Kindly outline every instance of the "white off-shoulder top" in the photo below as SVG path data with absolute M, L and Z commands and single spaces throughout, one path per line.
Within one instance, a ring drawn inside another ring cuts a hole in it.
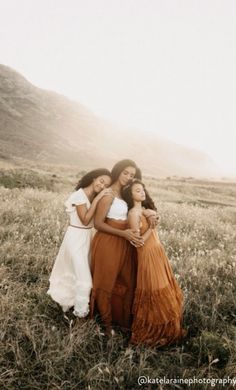
M 111 205 L 106 217 L 110 219 L 123 220 L 127 220 L 128 208 L 127 203 L 122 199 L 115 197 Z
M 80 188 L 80 189 L 72 193 L 65 203 L 66 208 L 66 212 L 68 213 L 70 220 L 70 224 L 76 226 L 80 227 L 84 227 L 84 226 L 77 213 L 76 209 L 76 205 L 79 205 L 86 204 L 87 208 L 89 209 L 91 205 L 91 204 L 87 196 L 82 188 Z M 93 220 L 91 220 L 87 227 L 93 227 Z

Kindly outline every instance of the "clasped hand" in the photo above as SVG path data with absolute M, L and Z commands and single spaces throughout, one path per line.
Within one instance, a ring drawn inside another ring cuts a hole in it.
M 147 209 L 143 211 L 143 215 L 148 219 L 149 226 L 151 229 L 155 229 L 159 222 L 160 222 L 160 218 L 156 211 L 149 209 Z
M 136 247 L 140 247 L 144 245 L 144 241 L 142 237 L 140 236 L 140 232 L 134 229 L 127 229 L 123 232 L 125 232 L 125 237 L 132 245 Z

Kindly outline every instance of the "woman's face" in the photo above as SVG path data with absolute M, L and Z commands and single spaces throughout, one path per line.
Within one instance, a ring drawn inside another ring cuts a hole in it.
M 146 198 L 146 196 L 144 188 L 142 184 L 138 183 L 137 183 L 133 185 L 131 191 L 133 201 L 141 202 L 145 200 Z
M 105 188 L 109 187 L 111 183 L 111 178 L 107 175 L 100 175 L 102 176 L 98 176 L 93 182 L 93 186 L 94 192 L 98 193 L 102 191 Z
M 127 185 L 130 181 L 134 179 L 136 173 L 136 169 L 135 168 L 130 166 L 131 167 L 126 167 L 121 173 L 118 179 L 121 185 L 122 186 L 123 186 Z

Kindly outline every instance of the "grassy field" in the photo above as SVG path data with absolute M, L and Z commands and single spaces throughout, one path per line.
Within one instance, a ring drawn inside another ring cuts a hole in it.
M 63 203 L 77 181 L 80 173 L 67 168 L 61 169 L 50 167 L 46 169 L 11 167 L 4 164 L 0 172 L 0 194 L 1 198 L 0 229 L 1 233 L 0 266 L 1 283 L 0 388 L 5 389 L 53 390 L 60 389 L 152 389 L 211 389 L 232 389 L 234 384 L 224 385 L 211 383 L 180 384 L 148 384 L 138 385 L 138 377 L 187 379 L 196 378 L 202 380 L 236 378 L 236 312 L 235 308 L 236 284 L 236 183 L 172 178 L 160 180 L 149 177 L 144 180 L 155 200 L 161 217 L 158 231 L 169 257 L 176 276 L 184 292 L 185 298 L 184 327 L 190 331 L 183 344 L 157 349 L 130 346 L 126 337 L 120 333 L 113 339 L 108 340 L 102 336 L 96 321 L 75 319 L 71 313 L 64 317 L 59 307 L 46 294 L 50 272 L 67 225 Z

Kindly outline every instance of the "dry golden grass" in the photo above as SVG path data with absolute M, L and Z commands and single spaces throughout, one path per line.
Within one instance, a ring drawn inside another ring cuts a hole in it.
M 139 388 L 137 381 L 139 376 L 178 378 L 224 378 L 236 376 L 236 337 L 235 282 L 236 258 L 235 242 L 236 236 L 236 185 L 232 183 L 219 183 L 191 180 L 164 180 L 146 179 L 146 184 L 156 201 L 161 217 L 159 234 L 169 256 L 176 276 L 185 294 L 184 326 L 189 329 L 189 335 L 183 344 L 159 349 L 130 347 L 127 338 L 120 333 L 112 341 L 103 338 L 95 321 L 75 319 L 71 313 L 64 317 L 58 306 L 46 294 L 50 272 L 67 224 L 63 203 L 77 179 L 65 173 L 43 172 L 35 169 L 25 170 L 21 168 L 21 172 L 9 169 L 2 170 L 2 184 L 11 188 L 0 187 L 1 204 L 0 227 L 1 236 L 0 263 L 1 286 L 0 388 L 11 390 L 16 389 L 42 390 L 71 389 L 132 389 Z M 184 389 L 183 385 L 162 385 L 162 389 Z M 192 385 L 191 388 L 208 389 L 207 385 Z M 151 384 L 140 388 L 157 388 Z

